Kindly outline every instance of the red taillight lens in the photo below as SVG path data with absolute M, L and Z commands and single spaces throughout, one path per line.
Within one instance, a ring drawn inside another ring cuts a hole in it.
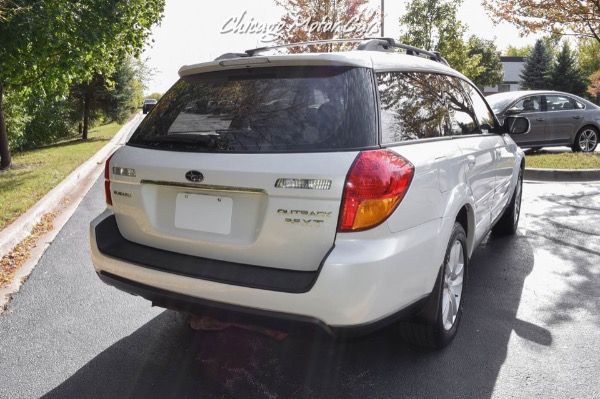
M 391 150 L 374 150 L 360 153 L 353 165 L 347 177 L 345 185 L 338 232 L 347 232 L 365 230 L 379 225 L 389 217 L 399 204 L 406 193 L 414 175 L 414 166 L 408 161 Z
M 112 200 L 112 198 L 110 186 L 110 166 L 109 166 L 111 158 L 113 157 L 114 153 L 113 154 L 109 156 L 105 163 L 104 177 L 105 181 L 104 183 L 105 193 L 105 197 L 107 205 L 113 205 Z

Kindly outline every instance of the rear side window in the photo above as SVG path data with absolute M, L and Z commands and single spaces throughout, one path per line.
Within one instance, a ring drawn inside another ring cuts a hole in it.
M 284 152 L 325 151 L 369 148 L 377 145 L 376 111 L 372 74 L 368 69 L 339 67 L 281 67 L 272 68 L 248 69 L 191 76 L 181 79 L 166 93 L 150 115 L 142 122 L 129 141 L 128 145 L 180 151 L 216 152 Z
M 383 144 L 389 144 L 413 140 L 442 137 L 447 136 L 481 133 L 480 127 L 470 94 L 467 89 L 468 85 L 457 78 L 449 76 L 429 73 L 413 72 L 391 72 L 378 74 L 377 78 L 380 100 L 382 139 Z
M 556 111 L 567 110 L 580 109 L 575 100 L 572 99 L 566 96 L 558 95 L 545 95 L 547 110 L 550 111 Z

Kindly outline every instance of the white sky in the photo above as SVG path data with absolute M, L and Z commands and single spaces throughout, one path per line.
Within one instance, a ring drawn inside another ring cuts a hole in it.
M 224 29 L 224 25 L 232 18 L 240 18 L 245 11 L 244 21 L 262 22 L 271 24 L 279 21 L 283 13 L 283 8 L 276 6 L 274 0 L 223 0 L 211 1 L 211 6 L 207 7 L 207 1 L 189 0 L 167 0 L 164 17 L 161 24 L 153 29 L 153 42 L 143 55 L 143 59 L 147 59 L 147 64 L 155 73 L 149 84 L 147 94 L 158 91 L 164 93 L 178 78 L 177 71 L 183 65 L 209 61 L 226 52 L 242 52 L 247 49 L 264 46 L 259 34 L 220 33 L 228 27 L 234 27 L 233 22 Z M 494 40 L 499 50 L 503 51 L 510 45 L 518 47 L 534 43 L 537 36 L 519 37 L 517 29 L 506 23 L 494 26 L 482 7 L 479 0 L 464 0 L 457 17 L 468 26 L 468 36 L 474 34 L 485 39 Z M 384 2 L 385 20 L 385 36 L 396 38 L 400 36 L 399 18 L 403 14 L 406 1 L 388 1 Z M 379 9 L 381 5 L 381 0 L 371 0 L 372 8 Z

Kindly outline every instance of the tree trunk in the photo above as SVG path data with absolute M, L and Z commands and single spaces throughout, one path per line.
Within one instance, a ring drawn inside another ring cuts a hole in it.
M 0 170 L 5 170 L 10 169 L 11 165 L 11 157 L 9 145 L 4 111 L 3 104 L 3 95 L 4 87 L 0 84 Z
M 84 102 L 83 124 L 82 139 L 87 141 L 88 135 L 89 120 L 90 114 L 90 97 L 88 93 L 87 92 L 84 94 L 84 98 L 83 102 Z

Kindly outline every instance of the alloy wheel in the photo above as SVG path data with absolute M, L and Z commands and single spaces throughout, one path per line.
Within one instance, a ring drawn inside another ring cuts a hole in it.
M 598 138 L 597 131 L 590 129 L 586 129 L 580 134 L 578 143 L 580 149 L 584 152 L 588 152 L 593 151 L 597 144 Z
M 464 272 L 464 267 L 465 263 L 463 246 L 459 240 L 455 240 L 451 250 L 447 264 L 445 268 L 444 283 L 442 297 L 442 319 L 445 330 L 450 330 L 453 326 L 456 320 L 458 313 L 463 290 Z

